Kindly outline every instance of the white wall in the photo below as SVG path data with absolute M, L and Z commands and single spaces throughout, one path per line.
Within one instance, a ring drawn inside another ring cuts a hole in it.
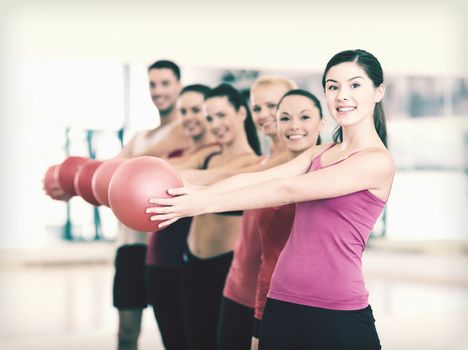
M 101 68 L 93 74 L 105 74 L 105 70 L 118 70 L 123 62 L 140 62 L 143 66 L 159 58 L 170 58 L 187 67 L 255 68 L 276 70 L 289 69 L 320 71 L 332 54 L 347 48 L 363 48 L 375 53 L 387 73 L 433 74 L 442 76 L 468 74 L 468 64 L 466 6 L 463 1 L 394 1 L 381 5 L 374 1 L 349 2 L 337 1 L 329 3 L 293 0 L 281 3 L 239 0 L 234 2 L 198 1 L 89 1 L 44 0 L 38 1 L 3 0 L 0 4 L 0 103 L 1 118 L 0 139 L 2 172 L 0 190 L 1 225 L 0 246 L 38 245 L 48 241 L 43 227 L 44 217 L 58 208 L 45 203 L 40 189 L 44 160 L 49 164 L 60 161 L 52 146 L 63 143 L 59 135 L 69 116 L 78 115 L 88 118 L 98 113 L 117 126 L 122 117 L 119 113 L 121 82 L 110 79 L 105 85 L 94 85 L 92 75 L 88 76 L 89 88 L 76 93 L 74 79 L 83 79 L 85 73 L 70 69 L 74 62 Z M 97 98 L 115 99 L 115 110 L 97 111 L 82 103 Z M 44 71 L 31 73 L 35 63 L 38 70 L 50 66 L 63 68 L 61 78 L 52 90 L 48 89 L 51 77 Z M 51 120 L 46 109 L 63 110 L 64 121 Z
M 331 2 L 295 0 L 276 2 L 239 0 L 234 2 L 223 2 L 211 0 L 192 1 L 186 0 L 172 1 L 148 0 L 132 1 L 104 0 L 98 1 L 84 0 L 80 1 L 54 0 L 30 1 L 5 1 L 10 4 L 3 13 L 4 46 L 12 55 L 40 57 L 133 60 L 153 61 L 157 57 L 170 57 L 183 65 L 229 67 L 321 69 L 332 54 L 347 48 L 365 48 L 377 55 L 388 72 L 456 73 L 467 72 L 468 53 L 466 49 L 467 11 L 463 0 L 433 1 L 408 1 L 398 0 L 385 2 L 336 0 Z
M 416 240 L 427 239 L 450 240 L 468 240 L 468 176 L 466 172 L 468 157 L 467 141 L 468 129 L 468 116 L 450 117 L 446 116 L 396 120 L 388 123 L 388 132 L 391 143 L 391 150 L 397 165 L 397 172 L 395 176 L 390 199 L 387 205 L 387 236 L 392 239 L 403 239 Z
M 390 199 L 387 205 L 387 237 L 391 239 L 422 240 L 446 240 L 450 241 L 468 239 L 468 229 L 467 200 L 468 188 L 467 177 L 463 172 L 445 171 L 401 171 L 396 173 Z

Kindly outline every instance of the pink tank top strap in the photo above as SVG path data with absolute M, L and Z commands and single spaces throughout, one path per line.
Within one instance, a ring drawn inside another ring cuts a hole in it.
M 336 145 L 336 143 L 329 147 L 318 155 L 315 159 L 317 159 L 319 164 L 319 168 L 329 167 L 330 166 L 335 165 L 342 162 L 355 155 L 363 151 L 371 149 L 372 148 L 365 148 L 351 153 L 345 157 L 329 164 L 324 166 L 321 161 L 321 156 L 329 149 L 335 145 Z
M 336 145 L 336 143 L 332 143 L 324 147 L 324 148 L 320 153 L 314 156 L 314 158 L 313 158 L 309 168 L 309 172 L 316 169 L 321 167 L 321 156 L 327 151 Z M 316 164 L 318 161 L 318 167 Z
M 314 159 L 322 156 L 323 152 L 324 153 L 336 145 L 338 143 L 333 142 L 335 143 L 332 143 L 326 146 L 319 154 L 314 157 Z

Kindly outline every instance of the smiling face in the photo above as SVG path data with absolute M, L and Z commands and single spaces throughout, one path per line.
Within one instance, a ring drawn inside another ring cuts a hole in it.
M 149 86 L 151 97 L 154 104 L 158 109 L 162 117 L 171 113 L 175 105 L 176 101 L 181 89 L 181 85 L 179 81 L 172 70 L 167 68 L 159 68 L 157 69 L 152 69 L 148 72 Z
M 277 134 L 276 115 L 277 105 L 280 99 L 288 90 L 283 84 L 258 84 L 251 92 L 251 102 L 252 116 L 257 129 L 266 136 L 271 136 Z
M 207 113 L 207 119 L 210 131 L 215 137 L 217 142 L 221 144 L 229 144 L 233 142 L 239 132 L 242 132 L 244 127 L 245 113 L 242 107 L 237 111 L 235 109 L 231 104 L 226 96 L 220 96 L 218 97 L 214 97 L 208 98 L 205 102 Z
M 178 113 L 181 118 L 184 131 L 186 135 L 195 139 L 202 137 L 207 129 L 206 111 L 203 106 L 204 102 L 204 96 L 198 92 L 190 91 L 182 94 L 177 101 L 177 105 Z
M 348 126 L 360 123 L 364 120 L 373 120 L 373 116 L 375 104 L 382 99 L 384 93 L 384 89 L 383 85 L 375 87 L 372 81 L 361 66 L 354 62 L 344 62 L 330 68 L 326 76 L 325 90 L 325 94 L 328 110 L 337 123 L 342 126 Z
M 320 131 L 323 125 L 320 116 L 319 110 L 313 101 L 305 96 L 297 95 L 291 95 L 285 97 L 281 103 L 278 110 L 278 129 L 280 137 L 283 139 L 289 151 L 295 153 L 299 153 L 315 145 Z

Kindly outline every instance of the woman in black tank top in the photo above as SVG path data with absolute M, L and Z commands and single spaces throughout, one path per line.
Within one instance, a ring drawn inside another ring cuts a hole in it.
M 178 223 L 157 232 L 150 234 L 146 259 L 147 292 L 149 303 L 152 307 L 165 349 L 170 350 L 185 350 L 189 349 L 188 339 L 184 323 L 186 318 L 181 296 L 181 277 L 183 265 L 182 257 L 192 218 L 186 218 Z M 168 154 L 166 158 L 176 169 L 193 168 L 205 168 L 208 160 L 214 155 L 220 153 L 220 147 L 214 142 L 214 138 L 209 131 L 203 106 L 205 94 L 211 89 L 207 86 L 199 84 L 183 87 L 176 104 L 178 113 L 183 126 L 185 135 L 191 140 L 189 148 L 176 149 Z
M 224 283 L 232 258 L 232 252 L 236 236 L 239 231 L 241 216 L 221 215 L 208 214 L 193 219 L 184 256 L 185 264 L 183 276 L 184 293 L 183 298 L 187 313 L 187 324 L 190 347 L 194 350 L 217 350 L 216 337 L 222 294 Z M 258 158 L 259 146 L 255 128 L 244 98 L 239 92 L 230 85 L 223 84 L 208 92 L 205 102 L 209 130 L 221 146 L 221 152 L 208 155 L 203 162 L 207 171 L 234 164 L 253 163 Z M 199 171 L 199 176 L 203 177 L 203 171 Z M 195 182 L 196 178 L 190 181 Z

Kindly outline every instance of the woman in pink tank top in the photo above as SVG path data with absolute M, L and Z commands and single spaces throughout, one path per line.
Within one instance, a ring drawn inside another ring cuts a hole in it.
M 363 277 L 361 257 L 371 230 L 387 201 L 394 175 L 394 162 L 386 147 L 386 127 L 381 101 L 384 95 L 383 74 L 379 61 L 371 54 L 363 50 L 349 50 L 335 54 L 327 64 L 322 79 L 328 111 L 338 124 L 334 137 L 335 143 L 311 148 L 287 163 L 265 171 L 238 175 L 198 191 L 188 188 L 170 189 L 169 193 L 179 196 L 169 199 L 150 199 L 156 205 L 146 210 L 153 213 L 152 220 L 165 220 L 161 226 L 170 224 L 182 217 L 220 211 L 261 208 L 296 203 L 296 212 L 290 237 L 278 260 L 272 279 L 260 332 L 260 349 L 360 349 L 381 349 Z

